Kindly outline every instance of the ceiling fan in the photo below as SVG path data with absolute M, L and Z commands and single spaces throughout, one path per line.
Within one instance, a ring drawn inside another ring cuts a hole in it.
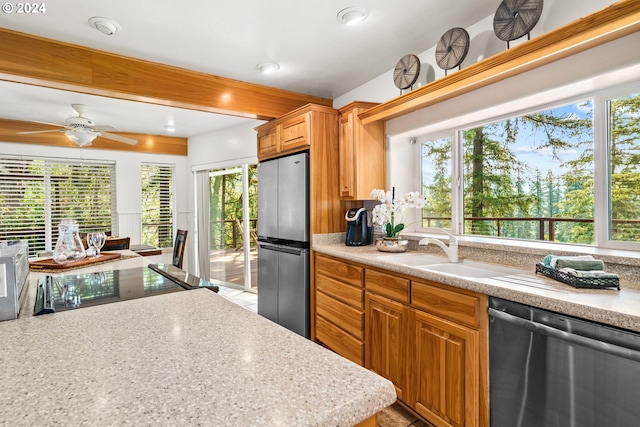
M 115 130 L 115 128 L 108 126 L 103 126 L 97 127 L 92 120 L 84 116 L 88 108 L 85 104 L 70 104 L 77 114 L 70 116 L 65 120 L 65 125 L 42 122 L 37 122 L 44 124 L 63 127 L 65 129 L 18 132 L 18 134 L 29 134 L 53 132 L 64 132 L 67 137 L 81 147 L 89 146 L 97 136 L 128 144 L 133 145 L 138 144 L 138 140 L 126 137 L 109 132 L 106 130 Z

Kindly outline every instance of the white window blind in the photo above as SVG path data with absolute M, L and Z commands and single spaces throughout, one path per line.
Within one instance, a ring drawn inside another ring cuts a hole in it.
M 173 241 L 175 218 L 175 166 L 145 163 L 141 165 L 142 227 L 142 243 L 162 248 L 169 248 L 173 246 Z
M 74 219 L 78 222 L 80 231 L 85 232 L 98 230 L 117 234 L 115 183 L 115 162 L 75 161 L 55 159 L 0 157 L 0 239 L 23 239 L 29 241 L 30 256 L 53 249 L 57 240 L 57 227 L 61 220 L 67 218 Z

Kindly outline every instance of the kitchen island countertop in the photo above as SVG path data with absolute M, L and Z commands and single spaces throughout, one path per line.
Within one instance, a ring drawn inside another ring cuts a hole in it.
M 0 425 L 121 425 L 310 426 L 349 426 L 369 418 L 395 401 L 395 389 L 389 381 L 205 289 L 200 289 L 132 300 L 40 316 L 23 316 L 17 320 L 0 322 L 2 369 L 0 373 Z

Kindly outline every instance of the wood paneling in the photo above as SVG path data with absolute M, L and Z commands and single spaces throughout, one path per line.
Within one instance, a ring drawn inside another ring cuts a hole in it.
M 115 132 L 119 135 L 139 140 L 138 144 L 133 145 L 117 142 L 101 137 L 97 137 L 90 146 L 82 147 L 90 149 L 103 149 L 136 152 L 141 152 L 187 156 L 187 138 L 119 132 Z M 0 119 L 0 142 L 12 142 L 64 147 L 79 147 L 73 141 L 69 140 L 63 132 L 57 132 L 30 134 L 24 135 L 16 132 L 46 130 L 59 130 L 63 128 L 37 123 Z
M 308 103 L 331 106 L 332 100 L 268 87 L 118 55 L 0 28 L 0 79 L 102 96 L 251 118 L 268 119 L 279 117 Z
M 640 0 L 622 0 L 600 11 L 543 34 L 523 43 L 471 65 L 410 92 L 365 111 L 359 116 L 365 124 L 380 120 L 389 120 L 475 90 L 496 82 L 525 72 L 584 51 L 630 34 L 640 30 Z

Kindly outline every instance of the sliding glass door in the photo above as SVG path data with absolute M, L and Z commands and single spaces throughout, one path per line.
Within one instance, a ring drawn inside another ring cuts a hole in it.
M 257 291 L 257 277 L 256 273 L 257 261 L 257 167 L 253 165 L 243 165 L 239 167 L 214 170 L 209 172 L 209 205 L 210 223 L 209 244 L 210 279 L 222 285 L 253 292 Z

